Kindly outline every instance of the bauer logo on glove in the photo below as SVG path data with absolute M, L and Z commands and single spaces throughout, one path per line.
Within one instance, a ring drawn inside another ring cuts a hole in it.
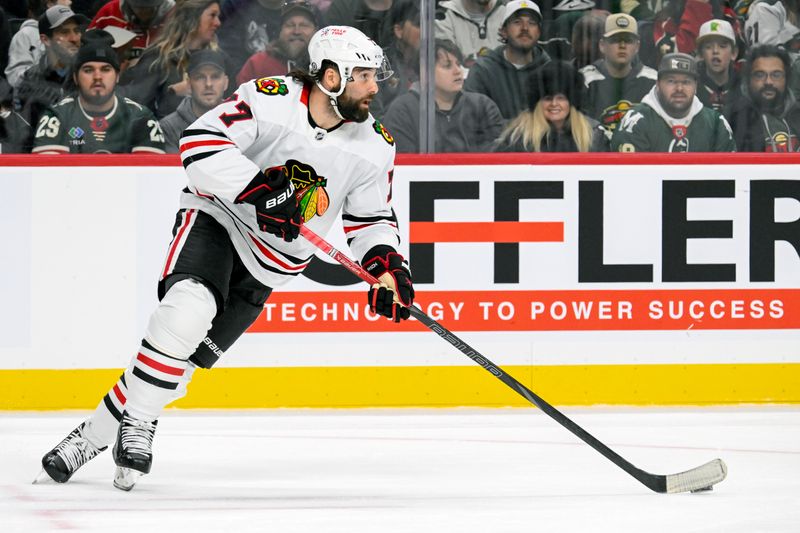
M 254 205 L 257 224 L 260 230 L 277 236 L 288 242 L 298 238 L 300 226 L 303 222 L 294 187 L 283 167 L 274 167 L 269 169 L 265 173 L 259 172 L 254 178 L 237 197 L 235 203 L 246 203 Z

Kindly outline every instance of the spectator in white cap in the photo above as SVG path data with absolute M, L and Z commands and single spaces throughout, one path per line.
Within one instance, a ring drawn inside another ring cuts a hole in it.
M 657 83 L 641 102 L 626 113 L 612 137 L 610 150 L 622 152 L 734 152 L 736 148 L 731 127 L 719 112 L 704 106 L 696 96 L 697 80 L 697 67 L 695 58 L 687 54 L 675 53 L 665 55 L 659 64 Z
M 549 62 L 551 58 L 538 42 L 541 34 L 541 13 L 537 4 L 530 0 L 514 0 L 506 4 L 503 24 L 499 31 L 503 45 L 499 46 L 483 57 L 471 68 L 463 90 L 485 94 L 495 102 L 506 120 L 514 118 L 523 110 L 528 108 L 527 90 L 530 78 L 537 69 Z
M 737 96 L 740 79 L 734 66 L 738 51 L 734 31 L 730 23 L 720 19 L 713 19 L 706 22 L 701 26 L 699 35 L 696 41 L 698 58 L 701 60 L 698 65 L 699 76 L 697 96 L 704 105 L 721 112 Z
M 580 70 L 586 82 L 588 96 L 585 111 L 587 115 L 599 121 L 601 125 L 610 135 L 626 112 L 646 95 L 654 85 L 657 75 L 655 70 L 642 64 L 639 60 L 638 55 L 640 44 L 637 21 L 629 15 L 621 13 L 608 16 L 605 21 L 605 31 L 599 45 L 602 58 Z
M 84 25 L 89 21 L 82 14 L 76 14 L 68 6 L 56 5 L 46 10 L 38 22 L 40 37 L 46 51 L 37 62 L 24 73 L 15 93 L 15 97 L 21 110 L 20 113 L 31 126 L 35 129 L 41 115 L 45 109 L 61 100 L 69 90 L 71 63 L 79 48 Z M 26 148 L 32 148 L 29 142 Z
M 458 47 L 464 56 L 464 66 L 470 69 L 479 56 L 484 56 L 502 43 L 499 33 L 505 19 L 505 7 L 502 0 L 445 0 L 437 6 L 441 11 L 437 16 L 435 23 L 435 34 L 437 39 L 453 41 Z

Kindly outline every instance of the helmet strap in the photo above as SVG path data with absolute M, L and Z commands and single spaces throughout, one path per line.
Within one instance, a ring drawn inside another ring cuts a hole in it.
M 340 82 L 339 90 L 335 92 L 326 89 L 320 81 L 316 81 L 316 84 L 321 91 L 329 97 L 329 101 L 336 115 L 342 120 L 346 120 L 339 111 L 338 104 L 338 97 L 344 92 L 347 80 L 339 68 Z

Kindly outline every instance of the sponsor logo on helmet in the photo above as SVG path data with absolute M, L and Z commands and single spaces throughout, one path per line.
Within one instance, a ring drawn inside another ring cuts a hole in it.
M 282 96 L 288 94 L 288 87 L 282 79 L 274 78 L 261 78 L 255 81 L 258 92 L 268 95 L 280 95 Z
M 392 135 L 385 128 L 380 122 L 376 120 L 373 124 L 373 128 L 375 132 L 382 136 L 385 141 L 390 145 L 394 145 L 394 139 Z

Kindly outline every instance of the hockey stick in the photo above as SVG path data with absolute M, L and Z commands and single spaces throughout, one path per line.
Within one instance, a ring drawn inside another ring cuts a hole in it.
M 715 459 L 703 465 L 684 472 L 666 475 L 653 474 L 638 468 L 615 452 L 558 410 L 530 390 L 429 316 L 419 308 L 412 305 L 409 309 L 412 316 L 527 400 L 626 472 L 650 489 L 659 493 L 677 493 L 690 491 L 694 492 L 712 489 L 713 485 L 725 479 L 727 472 L 727 467 L 721 459 Z M 302 235 L 319 249 L 347 268 L 350 272 L 371 285 L 377 284 L 378 280 L 371 275 L 358 264 L 304 225 L 300 230 Z

